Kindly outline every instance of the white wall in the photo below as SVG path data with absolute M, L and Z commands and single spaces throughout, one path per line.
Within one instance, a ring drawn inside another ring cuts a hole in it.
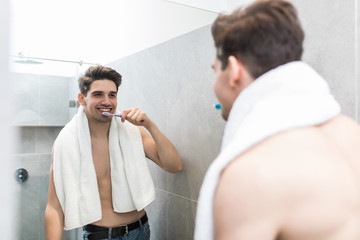
M 205 10 L 219 13 L 220 12 L 227 11 L 228 9 L 228 1 L 226 0 L 169 0 L 167 1 L 172 2 L 184 5 L 189 6 L 196 8 L 204 9 Z
M 189 6 L 196 8 L 204 9 L 205 10 L 220 13 L 228 13 L 239 7 L 254 1 L 255 0 L 168 0 L 168 1 Z
M 79 0 L 75 1 L 67 0 L 50 1 L 46 0 L 11 0 L 11 17 L 12 21 L 11 40 L 12 44 L 10 54 L 16 54 L 21 51 L 30 56 L 45 57 L 59 59 L 80 60 L 103 64 L 132 54 L 211 23 L 218 14 L 161 0 L 133 0 L 129 1 L 119 0 Z

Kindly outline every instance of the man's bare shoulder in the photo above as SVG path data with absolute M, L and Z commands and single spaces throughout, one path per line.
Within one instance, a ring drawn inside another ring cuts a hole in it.
M 300 164 L 302 157 L 298 154 L 301 148 L 306 148 L 300 139 L 304 138 L 302 131 L 295 130 L 275 135 L 264 140 L 254 146 L 234 159 L 221 173 L 217 194 L 225 199 L 236 199 L 237 205 L 235 206 L 240 208 L 245 205 L 240 204 L 241 200 L 247 206 L 246 209 L 249 210 L 247 201 L 252 203 L 257 208 L 261 205 L 267 205 L 267 207 L 275 208 L 274 204 L 279 203 L 286 187 L 285 182 L 290 186 L 292 181 L 298 181 L 296 176 L 300 170 Z
M 319 154 L 323 155 L 327 152 L 322 150 L 327 147 L 327 143 L 324 143 L 324 139 L 314 127 L 305 127 L 279 133 L 265 139 L 238 156 L 227 166 L 224 172 L 225 173 L 230 175 L 235 172 L 234 177 L 246 178 L 250 177 L 265 178 L 266 182 L 270 184 L 269 180 L 277 178 L 275 176 L 289 178 L 287 177 L 294 178 L 290 175 L 286 173 L 290 171 L 295 171 L 300 170 L 299 167 L 293 168 L 297 165 L 305 165 L 304 158 L 308 159 Z M 235 173 L 245 171 L 244 175 Z
M 350 133 L 351 143 L 359 137 L 360 133 L 352 134 L 358 127 L 357 123 L 343 116 L 318 126 L 300 128 L 276 134 L 260 142 L 233 160 L 222 172 L 216 191 L 214 204 L 215 224 L 219 234 L 224 234 L 224 228 L 231 232 L 231 226 L 240 234 L 245 234 L 245 239 L 271 239 L 277 234 L 287 234 L 286 239 L 293 239 L 289 236 L 300 233 L 305 234 L 302 239 L 307 239 L 306 234 L 328 233 L 332 228 L 342 232 L 343 223 L 347 223 L 353 212 L 348 209 L 359 207 L 355 200 L 359 198 L 354 175 L 354 165 L 350 163 L 352 158 L 350 153 L 345 153 L 347 149 L 337 141 L 338 137 L 345 139 Z M 262 230 L 250 233 L 263 232 L 262 236 L 247 235 L 249 228 Z M 227 239 L 242 239 L 237 235 Z M 360 151 L 349 148 L 349 152 Z M 348 130 L 345 125 L 352 125 Z M 309 229 L 303 232 L 298 229 Z M 323 237 L 318 239 L 326 239 L 327 234 Z
M 215 193 L 214 204 L 214 218 L 216 239 L 275 239 L 282 222 L 283 210 L 281 204 L 282 201 L 279 176 L 276 172 L 276 166 L 272 166 L 268 164 L 270 156 L 268 156 L 267 160 L 258 158 L 259 154 L 259 148 L 263 152 L 261 143 L 235 159 L 223 170 Z
M 294 176 L 286 169 L 290 162 L 286 159 L 293 158 L 282 150 L 288 149 L 283 144 L 289 144 L 289 140 L 298 138 L 297 133 L 285 133 L 273 136 L 257 144 L 236 158 L 223 170 L 215 193 L 214 204 L 215 233 L 218 239 L 275 239 L 281 227 L 284 220 L 284 216 L 287 210 L 284 200 L 284 194 L 292 183 Z M 284 185 L 285 182 L 290 185 Z
M 329 132 L 336 130 L 324 130 L 324 126 L 329 129 L 336 128 L 335 126 L 324 125 L 320 127 L 315 126 L 299 128 L 279 133 L 265 139 L 243 153 L 233 160 L 223 171 L 221 177 L 222 181 L 227 181 L 230 186 L 235 183 L 237 188 L 243 184 L 249 185 L 253 184 L 266 190 L 259 192 L 263 194 L 267 192 L 273 193 L 277 191 L 287 194 L 289 191 L 307 189 L 306 185 L 312 186 L 311 178 L 316 177 L 320 177 L 322 173 L 325 177 L 334 174 L 334 177 L 338 172 L 338 168 L 346 168 L 346 164 L 345 160 L 349 154 L 345 155 L 343 147 L 336 138 L 338 134 L 335 132 L 332 136 Z M 353 140 L 350 144 L 356 144 L 354 139 L 358 137 L 360 141 L 360 131 L 358 136 L 352 136 Z M 338 126 L 336 131 L 340 131 L 343 127 Z M 337 119 L 343 121 L 347 121 L 350 119 Z M 355 146 L 353 151 L 359 151 Z M 347 125 L 343 123 L 337 125 Z
M 336 140 L 337 144 L 342 147 L 346 151 L 351 151 L 349 152 L 358 151 L 353 153 L 358 157 L 360 153 L 360 125 L 354 120 L 344 115 L 340 115 L 328 122 L 319 126 L 328 136 Z

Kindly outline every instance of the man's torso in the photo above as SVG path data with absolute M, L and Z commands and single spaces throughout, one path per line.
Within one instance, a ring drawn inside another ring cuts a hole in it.
M 233 188 L 228 188 L 236 191 L 241 181 L 248 180 L 253 182 L 250 186 L 258 188 L 249 190 L 255 192 L 251 193 L 243 192 L 242 194 L 252 194 L 254 202 L 259 201 L 262 207 L 256 208 L 246 217 L 264 214 L 263 218 L 274 226 L 273 239 L 290 240 L 341 240 L 345 239 L 350 240 L 360 239 L 360 126 L 348 118 L 341 115 L 326 123 L 315 127 L 301 128 L 280 133 L 261 142 L 242 154 L 225 169 L 221 178 L 229 171 L 234 173 L 230 184 L 234 184 Z M 215 217 L 218 213 L 217 206 L 226 210 L 226 206 L 221 206 L 221 197 L 215 195 Z M 270 210 L 269 216 L 261 212 L 263 207 L 276 210 Z M 235 210 L 244 211 L 245 209 L 235 204 L 231 207 Z M 241 176 L 235 176 L 236 172 L 244 173 L 248 178 Z M 224 187 L 220 180 L 218 188 Z M 270 214 L 276 215 L 272 220 Z M 262 232 L 261 227 L 257 231 Z
M 96 173 L 99 192 L 101 204 L 102 215 L 102 219 L 91 224 L 107 227 L 114 227 L 134 222 L 141 218 L 145 214 L 145 210 L 139 211 L 134 211 L 123 213 L 118 213 L 114 212 L 113 208 L 112 199 L 112 191 L 111 174 L 110 161 L 108 139 L 101 139 L 91 138 L 92 146 L 92 152 L 94 165 Z

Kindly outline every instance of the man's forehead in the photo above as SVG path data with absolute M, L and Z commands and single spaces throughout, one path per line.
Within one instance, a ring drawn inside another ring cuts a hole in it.
M 101 80 L 95 80 L 90 86 L 89 92 L 96 92 L 94 91 L 101 92 L 117 92 L 117 89 L 115 84 L 113 81 L 105 79 Z

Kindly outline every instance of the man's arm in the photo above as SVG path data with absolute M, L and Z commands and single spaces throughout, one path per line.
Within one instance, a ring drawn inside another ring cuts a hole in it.
M 45 212 L 45 222 L 46 240 L 61 240 L 62 238 L 63 231 L 64 225 L 64 216 L 60 203 L 56 194 L 53 176 L 53 168 L 51 165 L 50 176 L 50 180 L 48 192 L 48 201 Z
M 283 211 L 277 190 L 265 174 L 266 170 L 259 168 L 245 159 L 237 158 L 222 172 L 215 194 L 213 207 L 214 211 L 215 240 L 246 240 L 250 239 L 255 240 L 275 240 L 279 232 Z
M 142 138 L 145 153 L 146 157 L 153 161 L 162 168 L 167 171 L 171 173 L 176 173 L 182 170 L 182 162 L 180 157 L 176 149 L 169 139 L 161 132 L 153 121 L 147 117 L 145 113 L 141 111 L 137 108 L 132 108 L 123 111 L 122 116 L 122 121 L 126 120 L 135 125 L 139 126 Z M 141 127 L 145 127 L 151 135 L 151 136 L 146 132 L 147 131 Z

